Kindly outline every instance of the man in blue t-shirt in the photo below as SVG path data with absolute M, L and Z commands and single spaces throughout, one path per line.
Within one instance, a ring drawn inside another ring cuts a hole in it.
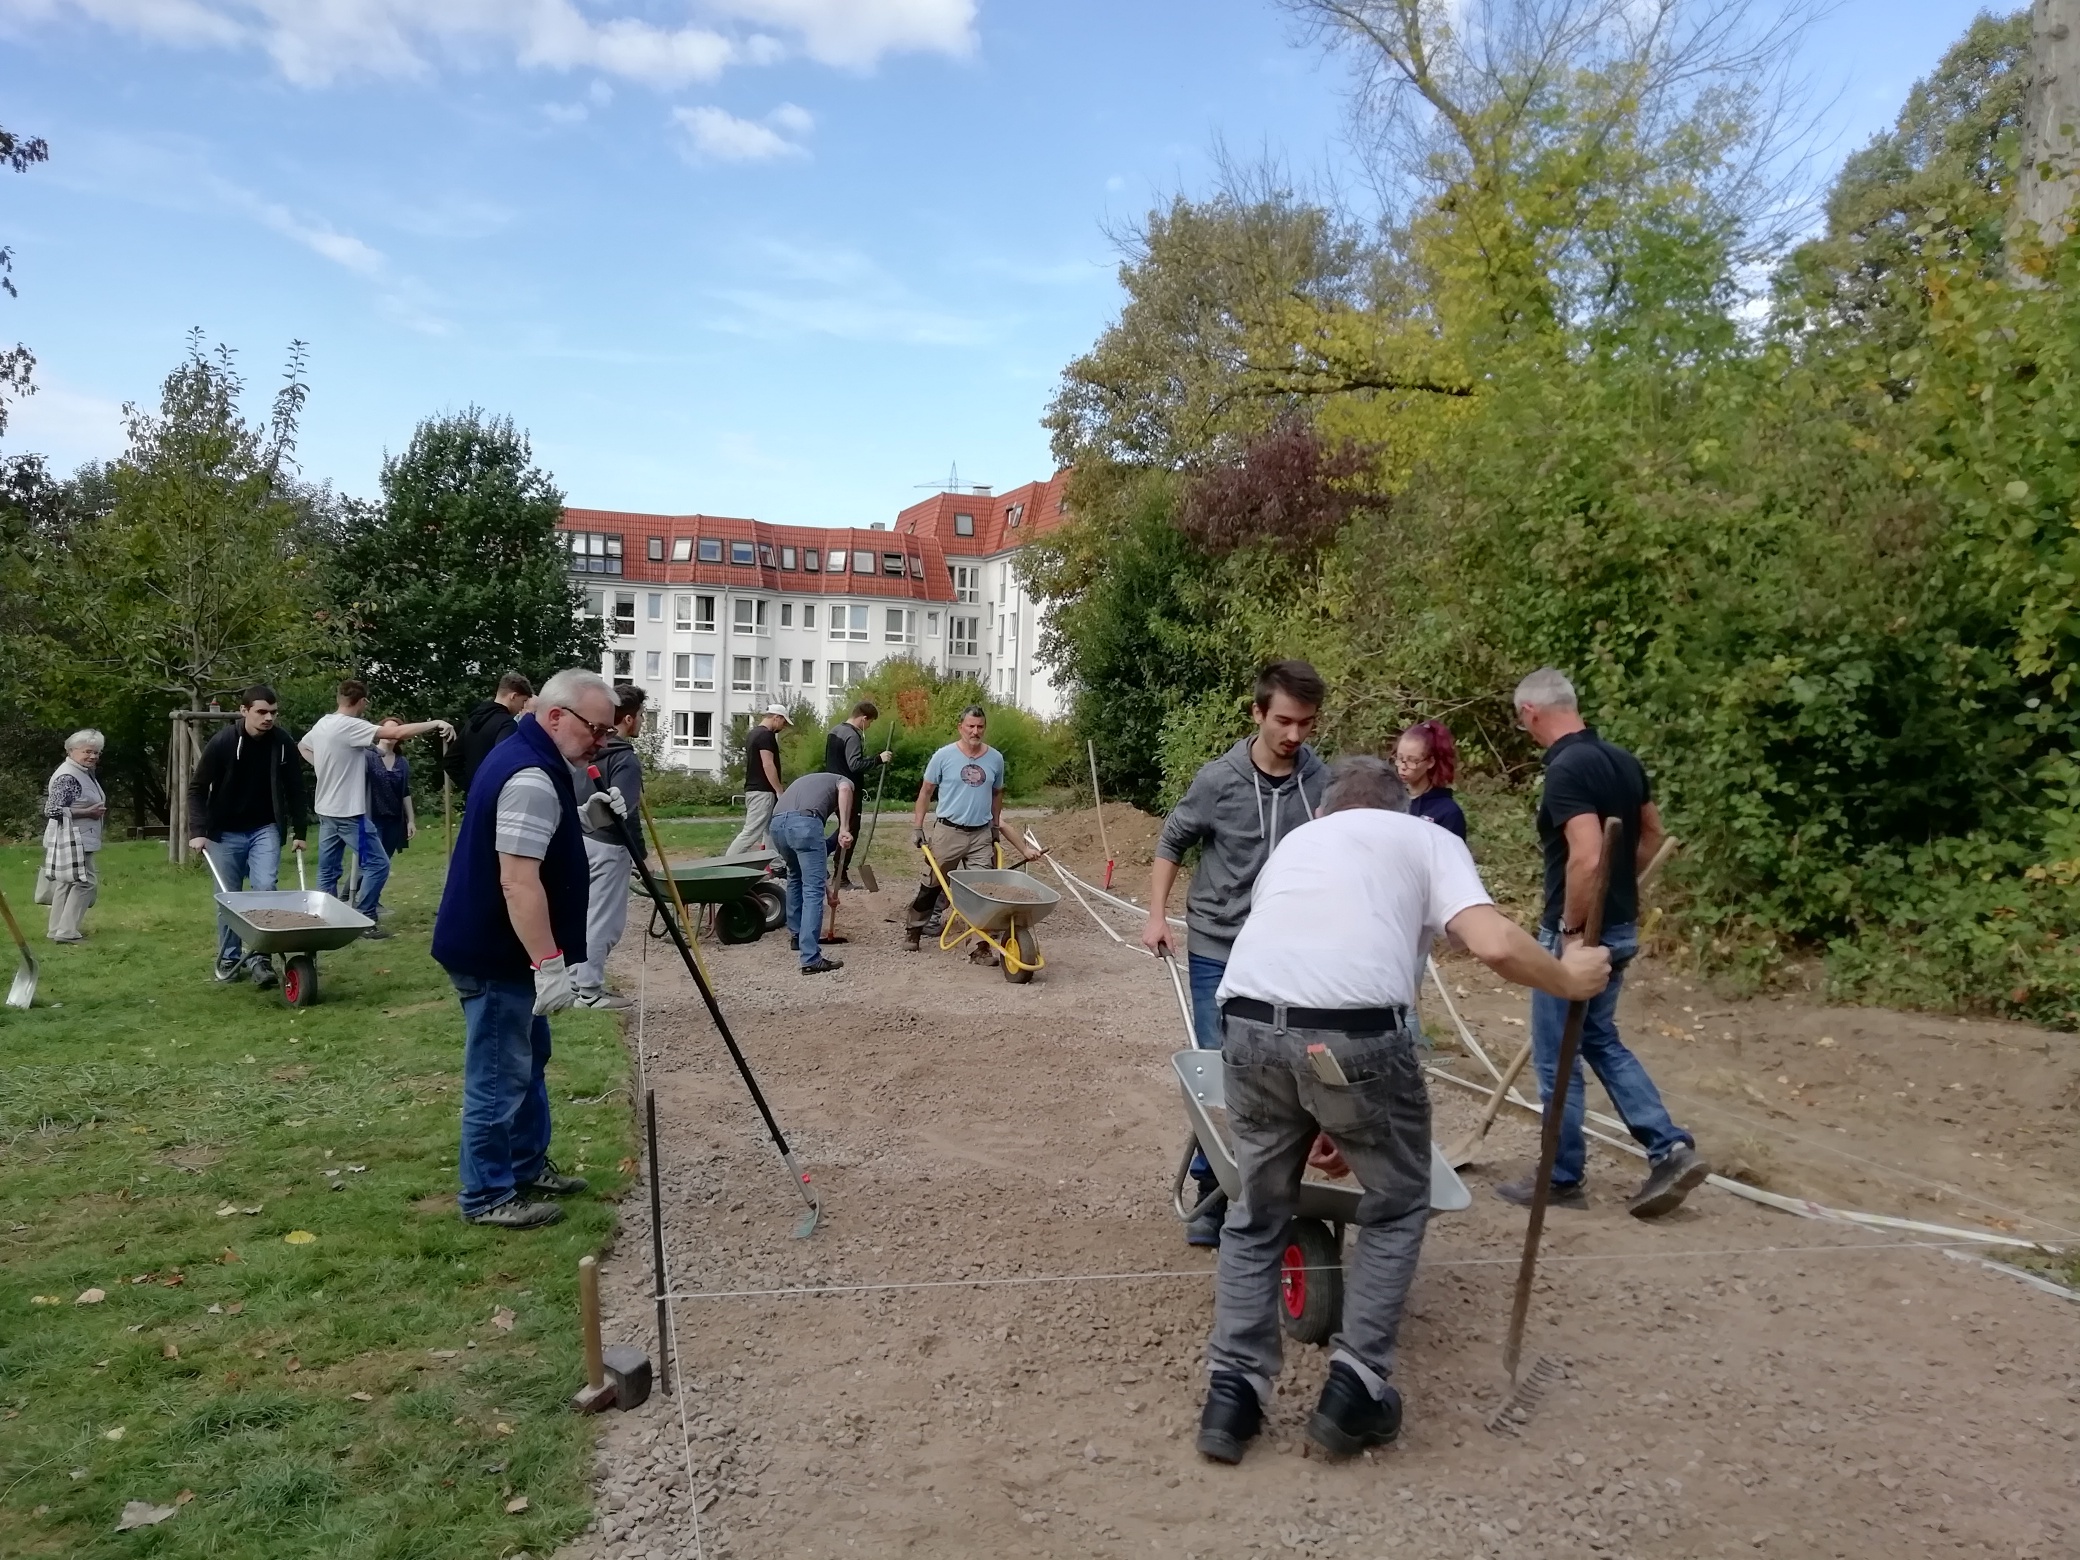
M 913 843 L 921 848 L 928 844 L 942 871 L 995 866 L 994 845 L 1000 830 L 1005 764 L 1002 754 L 985 743 L 986 711 L 977 705 L 968 707 L 961 717 L 958 740 L 938 749 L 928 763 L 914 809 Z M 927 861 L 918 890 L 905 914 L 905 946 L 914 952 L 919 946 L 923 928 L 939 908 L 944 897 Z M 925 814 L 936 798 L 938 806 L 928 835 Z M 989 949 L 978 941 L 971 957 L 990 958 Z

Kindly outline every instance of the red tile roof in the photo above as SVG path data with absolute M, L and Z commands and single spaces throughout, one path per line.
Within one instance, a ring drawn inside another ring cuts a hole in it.
M 676 587 L 748 588 L 806 594 L 877 596 L 945 602 L 954 600 L 947 558 L 983 557 L 1008 551 L 1064 522 L 1063 494 L 1068 473 L 1065 469 L 1044 482 L 1030 483 L 1001 495 L 943 492 L 901 511 L 892 530 L 774 525 L 737 517 L 650 514 L 566 507 L 561 530 L 618 535 L 622 541 L 622 574 L 587 575 L 601 582 Z M 829 571 L 832 552 L 871 554 L 871 572 Z M 730 542 L 752 543 L 756 563 L 730 563 Z M 722 562 L 699 561 L 699 542 L 718 539 L 722 544 Z M 883 556 L 901 554 L 905 562 L 902 576 L 887 573 Z M 957 534 L 956 515 L 972 515 L 973 535 Z M 807 551 L 815 550 L 823 567 L 812 573 L 803 566 Z M 661 539 L 664 561 L 649 558 L 651 539 Z M 783 548 L 795 550 L 796 568 L 782 569 Z M 687 541 L 689 560 L 673 562 L 675 545 Z

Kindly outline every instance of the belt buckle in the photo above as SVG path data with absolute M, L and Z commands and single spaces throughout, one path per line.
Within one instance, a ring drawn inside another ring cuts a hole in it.
M 1288 1005 L 1281 1003 L 1273 1003 L 1272 1008 L 1272 1021 L 1275 1032 L 1282 1034 L 1286 1033 L 1288 1029 Z

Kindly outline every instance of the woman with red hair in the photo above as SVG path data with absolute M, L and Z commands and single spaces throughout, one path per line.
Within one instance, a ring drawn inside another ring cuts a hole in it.
M 1456 773 L 1456 745 L 1448 728 L 1438 720 L 1423 720 L 1407 728 L 1399 737 L 1395 754 L 1395 767 L 1410 796 L 1409 813 L 1426 818 L 1465 840 L 1468 822 L 1449 785 Z

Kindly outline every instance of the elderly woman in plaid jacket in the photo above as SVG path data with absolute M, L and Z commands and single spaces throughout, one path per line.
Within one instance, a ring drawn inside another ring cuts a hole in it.
M 98 884 L 94 860 L 100 848 L 107 800 L 95 772 L 106 742 L 101 731 L 85 728 L 66 738 L 66 758 L 51 775 L 45 802 L 44 860 L 39 888 L 47 890 L 50 913 L 47 937 L 57 943 L 75 943 L 84 940 L 81 925 L 86 910 L 96 901 Z

